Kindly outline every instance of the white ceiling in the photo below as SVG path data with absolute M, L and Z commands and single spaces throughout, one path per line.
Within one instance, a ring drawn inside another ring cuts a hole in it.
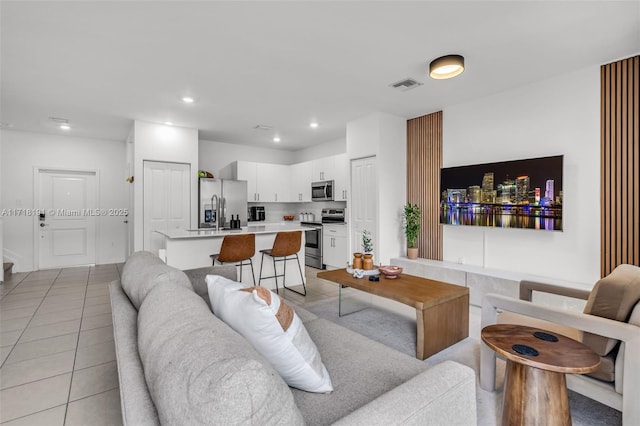
M 172 121 L 177 125 L 200 129 L 200 139 L 286 149 L 299 149 L 345 137 L 346 123 L 376 110 L 410 118 L 436 111 L 445 107 L 593 65 L 601 64 L 640 53 L 640 1 L 467 1 L 272 2 L 168 1 L 39 2 L 1 1 L 1 122 L 11 124 L 13 129 L 50 133 L 63 133 L 48 117 L 69 118 L 72 129 L 64 134 L 124 141 L 136 119 L 154 122 Z M 427 78 L 428 61 L 451 52 L 466 57 L 466 71 L 455 79 L 438 81 Z M 409 76 L 425 84 L 407 92 L 393 90 L 388 85 Z M 197 98 L 191 106 L 179 101 L 185 94 Z M 253 130 L 258 123 L 273 126 L 273 131 Z M 316 119 L 321 126 L 313 131 L 307 124 Z M 278 145 L 270 140 L 276 132 L 283 139 Z

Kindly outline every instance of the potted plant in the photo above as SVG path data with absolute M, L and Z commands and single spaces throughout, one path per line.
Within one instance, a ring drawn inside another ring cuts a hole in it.
M 362 245 L 364 253 L 363 260 L 363 270 L 373 270 L 373 261 L 372 257 L 373 245 L 370 231 L 365 229 L 362 233 Z
M 407 240 L 407 257 L 410 259 L 417 259 L 418 254 L 417 241 L 421 226 L 421 207 L 415 204 L 409 202 L 405 204 L 403 212 L 404 226 L 405 233 Z

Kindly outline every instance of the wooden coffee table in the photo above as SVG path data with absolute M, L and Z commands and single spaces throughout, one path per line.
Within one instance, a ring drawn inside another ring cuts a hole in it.
M 581 374 L 594 371 L 600 363 L 600 357 L 588 347 L 579 342 L 562 335 L 526 326 L 510 324 L 498 324 L 485 327 L 481 333 L 482 340 L 492 349 L 507 359 L 503 400 L 502 425 L 571 425 L 571 417 L 568 400 L 565 373 L 574 373 Z
M 468 336 L 469 324 L 469 288 L 401 273 L 396 279 L 390 279 L 380 276 L 380 282 L 370 282 L 367 277 L 360 279 L 355 278 L 344 269 L 338 270 L 324 271 L 317 274 L 318 278 L 327 280 L 362 291 L 399 302 L 415 308 L 416 312 L 417 334 L 416 357 L 422 360 L 452 345 Z

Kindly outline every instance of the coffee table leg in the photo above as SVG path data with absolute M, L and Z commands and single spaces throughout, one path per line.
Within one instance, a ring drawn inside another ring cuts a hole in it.
M 565 375 L 561 373 L 553 372 L 535 368 L 507 360 L 503 398 L 502 425 L 543 425 L 547 426 L 556 425 L 571 425 L 571 418 L 568 399 Z

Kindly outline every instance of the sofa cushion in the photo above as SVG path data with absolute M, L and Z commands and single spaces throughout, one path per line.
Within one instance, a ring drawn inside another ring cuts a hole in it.
M 316 343 L 326 367 L 331 373 L 334 390 L 331 394 L 313 394 L 295 389 L 292 390 L 296 403 L 308 425 L 326 425 L 331 424 L 424 371 L 429 367 L 426 363 L 324 319 L 316 319 L 305 323 L 308 333 Z M 366 424 L 377 424 L 372 421 Z
M 304 423 L 301 415 L 294 403 L 290 389 L 266 361 L 251 347 L 247 341 L 212 314 L 204 300 L 191 290 L 161 282 L 152 289 L 142 303 L 138 316 L 138 345 L 148 388 L 157 409 L 160 422 L 167 425 L 242 424 L 296 425 Z
M 160 283 L 168 283 L 186 288 L 193 291 L 193 288 L 187 276 L 182 271 L 164 264 L 161 259 L 149 252 L 138 252 L 130 256 L 124 266 L 121 281 L 122 287 L 136 309 L 139 309 L 144 299 L 152 288 Z
M 248 340 L 258 352 L 262 354 L 280 374 L 288 385 L 309 392 L 325 393 L 333 390 L 328 372 L 321 359 L 318 349 L 307 332 L 302 322 L 290 306 L 280 299 L 278 295 L 263 287 L 239 288 L 240 284 L 232 282 L 220 276 L 208 276 L 207 281 L 212 309 L 215 314 Z
M 607 276 L 598 281 L 591 292 L 583 313 L 585 313 L 624 322 L 628 320 L 632 310 L 640 299 L 640 267 L 624 264 L 618 266 Z M 617 345 L 618 340 L 585 332 L 583 336 L 583 343 L 590 347 L 600 356 L 605 356 Z

